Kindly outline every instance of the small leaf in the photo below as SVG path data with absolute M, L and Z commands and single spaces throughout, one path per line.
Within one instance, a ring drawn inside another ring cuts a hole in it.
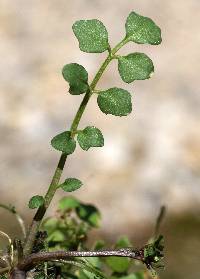
M 161 31 L 160 29 L 150 18 L 142 16 L 134 12 L 131 12 L 128 17 L 126 23 L 125 28 L 126 26 L 126 38 L 136 43 L 143 44 L 149 44 L 156 45 L 160 44 L 162 40 L 161 35 Z
M 46 231 L 47 231 L 48 235 L 49 235 L 57 228 L 58 224 L 58 219 L 54 217 L 50 217 L 46 219 L 45 219 L 42 224 L 42 229 Z
M 123 236 L 119 238 L 116 243 L 115 248 L 122 248 L 131 247 L 132 245 L 127 236 Z
M 73 95 L 78 95 L 86 92 L 88 88 L 88 74 L 84 67 L 81 65 L 75 63 L 71 63 L 64 66 L 62 72 L 64 79 L 68 82 L 69 82 L 70 87 L 69 92 Z
M 146 55 L 143 53 L 133 53 L 128 55 L 123 57 L 123 56 L 119 58 L 118 69 L 121 77 L 124 82 L 129 83 L 133 82 L 135 80 L 142 80 L 150 78 L 152 73 L 154 72 L 154 68 L 152 60 Z
M 34 209 L 39 207 L 43 205 L 44 203 L 44 198 L 42 196 L 36 195 L 37 196 L 33 196 L 29 201 L 29 204 L 28 205 L 30 209 Z
M 75 178 L 70 178 L 66 179 L 64 183 L 58 186 L 60 187 L 66 192 L 71 192 L 75 191 L 81 187 L 83 185 L 81 181 Z
M 98 210 L 95 206 L 89 204 L 85 204 L 81 203 L 76 209 L 77 214 L 79 217 L 81 219 L 89 224 L 93 227 L 99 227 L 99 223 L 101 218 L 100 212 Z
M 96 19 L 91 19 L 93 20 L 84 20 L 76 21 L 73 25 L 72 27 L 73 31 L 79 42 L 79 46 L 80 50 L 81 50 L 88 53 L 101 53 L 105 51 L 109 48 L 108 39 L 108 33 L 105 27 L 102 22 Z
M 109 90 L 103 91 L 100 92 L 97 99 L 98 105 L 101 111 L 106 114 L 111 114 L 117 116 L 125 116 L 129 114 L 132 110 L 131 96 L 129 92 L 123 89 L 117 88 L 110 88 Z
M 71 133 L 68 131 L 62 133 L 57 135 L 52 139 L 51 144 L 55 149 L 63 152 L 67 154 L 68 155 L 73 153 L 76 147 L 76 143 L 74 139 L 72 138 L 71 137 Z
M 130 260 L 129 258 L 117 257 L 110 257 L 106 259 L 106 261 L 107 265 L 115 272 L 122 273 L 126 272 L 129 269 L 130 265 Z M 129 240 L 126 236 L 123 236 L 117 241 L 115 245 L 115 249 L 126 248 L 126 247 L 130 247 L 132 246 Z
M 79 201 L 76 198 L 72 197 L 63 197 L 59 202 L 59 209 L 65 211 L 65 210 L 69 210 L 74 209 L 80 205 Z
M 88 126 L 83 130 L 78 133 L 77 139 L 79 143 L 79 144 L 82 149 L 87 151 L 90 147 L 100 147 L 104 146 L 104 140 L 103 136 L 101 132 L 98 128 L 92 126 Z

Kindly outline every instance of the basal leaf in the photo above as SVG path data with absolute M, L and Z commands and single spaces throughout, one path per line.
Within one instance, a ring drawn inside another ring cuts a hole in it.
M 71 192 L 75 191 L 81 187 L 83 185 L 81 181 L 75 178 L 70 178 L 66 179 L 64 183 L 59 186 L 60 187 L 66 192 Z
M 78 95 L 86 92 L 88 88 L 88 74 L 84 67 L 81 65 L 75 63 L 71 63 L 64 66 L 62 72 L 64 79 L 68 82 L 69 82 L 70 87 L 69 92 L 73 95 Z
M 34 209 L 39 207 L 43 205 L 44 203 L 44 198 L 42 196 L 36 195 L 37 196 L 33 196 L 29 201 L 29 204 L 28 205 L 30 209 Z
M 100 147 L 104 146 L 104 140 L 103 136 L 101 132 L 98 128 L 91 126 L 89 126 L 84 129 L 85 130 L 79 131 L 77 138 L 78 141 L 80 146 L 82 149 L 87 151 L 90 147 Z
M 76 147 L 76 143 L 74 139 L 72 138 L 71 137 L 71 133 L 69 131 L 65 131 L 67 132 L 64 132 L 55 136 L 51 141 L 51 145 L 57 150 L 61 151 L 67 154 L 68 155 L 73 153 Z
M 152 73 L 154 72 L 154 66 L 152 61 L 148 56 L 143 53 L 133 53 L 126 56 L 123 56 L 119 57 L 118 62 L 118 69 L 121 77 L 124 82 L 129 83 L 133 82 L 135 80 L 142 80 L 150 78 Z
M 149 44 L 156 45 L 160 44 L 162 40 L 161 35 L 161 31 L 160 29 L 150 18 L 142 16 L 134 12 L 131 12 L 128 17 L 126 23 L 125 28 L 126 26 L 126 38 L 127 38 L 131 41 L 141 44 Z
M 106 114 L 111 114 L 117 116 L 125 116 L 129 114 L 132 110 L 131 96 L 129 92 L 123 89 L 117 88 L 110 88 L 109 90 L 103 91 L 100 92 L 97 99 L 98 105 L 101 111 Z
M 76 21 L 72 27 L 73 31 L 79 42 L 79 47 L 82 51 L 90 53 L 101 53 L 107 50 L 109 46 L 108 41 L 108 33 L 105 27 L 102 22 L 96 19 L 91 19 L 93 20 L 84 20 Z

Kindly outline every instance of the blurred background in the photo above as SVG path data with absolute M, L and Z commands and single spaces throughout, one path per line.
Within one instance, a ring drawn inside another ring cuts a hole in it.
M 155 74 L 150 80 L 137 82 L 127 85 L 122 82 L 117 71 L 116 61 L 112 63 L 99 84 L 98 88 L 103 89 L 116 86 L 128 89 L 133 94 L 133 112 L 130 116 L 119 118 L 105 115 L 97 109 L 96 98 L 92 98 L 81 122 L 80 127 L 95 125 L 104 133 L 105 147 L 93 149 L 86 152 L 77 147 L 76 151 L 67 162 L 63 177 L 76 177 L 84 181 L 84 186 L 75 195 L 83 201 L 94 203 L 102 213 L 102 228 L 95 233 L 113 242 L 122 234 L 127 234 L 137 246 L 144 244 L 153 231 L 155 220 L 161 205 L 167 205 L 167 215 L 160 231 L 165 235 L 166 257 L 166 269 L 160 272 L 160 277 L 164 279 L 174 278 L 191 279 L 200 278 L 199 260 L 200 256 L 200 131 L 199 126 L 200 108 L 199 82 L 200 62 L 200 35 L 199 31 L 200 1 L 196 0 L 184 1 L 134 0 L 46 0 L 40 1 L 14 0 L 0 0 L 0 7 L 0 139 L 0 203 L 14 203 L 28 223 L 34 212 L 27 210 L 27 202 L 32 195 L 44 194 L 53 174 L 59 155 L 50 145 L 51 138 L 69 127 L 83 96 L 68 95 L 68 85 L 62 77 L 61 70 L 64 64 L 74 62 L 82 64 L 88 71 L 91 79 L 107 54 L 88 54 L 80 51 L 71 27 L 76 20 L 98 18 L 107 26 L 112 47 L 123 38 L 125 31 L 124 24 L 129 13 L 133 10 L 142 15 L 150 17 L 161 27 L 163 42 L 160 46 L 138 45 L 131 43 L 119 52 L 125 54 L 136 51 L 144 52 L 150 56 L 155 66 Z M 13 236 L 20 233 L 14 218 L 1 209 L 0 214 L 0 229 Z M 65 193 L 59 192 L 47 214 L 52 214 L 57 201 Z

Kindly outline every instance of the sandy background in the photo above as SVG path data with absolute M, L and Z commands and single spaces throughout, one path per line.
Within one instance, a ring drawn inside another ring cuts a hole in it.
M 108 29 L 111 45 L 114 46 L 124 35 L 124 26 L 127 15 L 133 10 L 138 13 L 152 18 L 162 29 L 163 44 L 156 46 L 144 46 L 131 43 L 120 51 L 121 55 L 136 51 L 143 51 L 151 57 L 155 66 L 155 75 L 149 81 L 138 81 L 130 85 L 123 84 L 120 78 L 114 61 L 99 84 L 100 89 L 116 86 L 123 87 L 133 93 L 133 112 L 130 116 L 120 118 L 104 115 L 97 109 L 96 98 L 92 98 L 79 127 L 93 124 L 102 130 L 105 140 L 105 147 L 84 152 L 79 147 L 68 160 L 63 178 L 76 176 L 84 182 L 84 187 L 75 195 L 84 201 L 96 204 L 102 212 L 102 234 L 109 239 L 114 239 L 120 234 L 127 233 L 134 241 L 144 242 L 152 230 L 155 219 L 161 205 L 165 204 L 168 209 L 168 216 L 163 226 L 163 231 L 166 237 L 167 267 L 161 274 L 161 278 L 185 278 L 197 279 L 200 274 L 199 262 L 200 240 L 200 132 L 199 126 L 200 106 L 199 84 L 200 60 L 200 34 L 199 30 L 200 4 L 198 0 L 183 1 L 179 0 L 174 1 L 142 0 L 138 1 L 120 0 L 45 0 L 41 1 L 13 0 L 0 0 L 0 7 L 0 137 L 0 191 L 1 203 L 14 203 L 28 221 L 33 213 L 27 210 L 27 200 L 34 194 L 44 194 L 60 155 L 50 147 L 50 141 L 53 136 L 69 127 L 83 96 L 72 96 L 68 93 L 68 84 L 62 79 L 61 70 L 64 64 L 74 62 L 82 64 L 88 71 L 91 80 L 106 54 L 88 54 L 81 52 L 71 29 L 72 24 L 79 19 L 99 18 Z M 1 210 L 1 229 L 13 235 L 17 229 L 14 221 L 8 221 L 8 216 Z M 56 197 L 49 213 L 53 211 L 56 201 L 65 194 L 60 192 Z

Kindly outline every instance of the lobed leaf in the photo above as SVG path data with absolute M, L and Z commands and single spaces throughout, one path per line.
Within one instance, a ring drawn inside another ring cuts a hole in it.
M 83 20 L 77 21 L 74 23 L 72 27 L 73 31 L 79 42 L 79 46 L 80 50 L 81 50 L 88 53 L 101 53 L 107 50 L 108 50 L 109 46 L 108 41 L 108 33 L 105 27 L 102 22 L 96 19 L 91 19 L 93 20 Z
M 71 192 L 75 191 L 80 188 L 83 184 L 81 181 L 75 178 L 70 178 L 66 179 L 64 183 L 58 186 L 60 187 L 66 192 Z
M 123 89 L 118 88 L 114 87 L 109 89 L 105 91 L 101 91 L 98 96 L 97 101 L 99 107 L 102 112 L 106 114 L 111 114 L 117 116 L 125 116 L 129 114 L 132 110 L 131 96 L 129 92 Z
M 149 44 L 156 45 L 160 44 L 162 40 L 161 35 L 161 31 L 160 29 L 150 18 L 142 16 L 134 12 L 131 12 L 127 18 L 125 27 L 126 29 L 126 38 L 136 43 L 141 44 Z
M 97 128 L 93 126 L 88 126 L 83 130 L 78 132 L 77 141 L 78 139 L 79 144 L 82 149 L 87 151 L 89 148 L 94 147 L 100 147 L 104 146 L 104 139 L 102 134 L 101 131 Z
M 126 56 L 122 56 L 118 58 L 118 70 L 123 81 L 127 83 L 131 83 L 135 80 L 142 80 L 150 78 L 152 74 L 154 71 L 154 66 L 152 61 L 146 54 L 142 53 L 133 53 Z
M 55 149 L 63 152 L 67 154 L 68 155 L 73 153 L 76 147 L 76 143 L 74 139 L 72 138 L 71 137 L 71 133 L 68 131 L 66 131 L 62 133 L 57 135 L 51 140 L 51 144 Z
M 64 66 L 62 72 L 64 79 L 68 82 L 69 82 L 70 87 L 69 92 L 73 95 L 78 95 L 86 92 L 89 86 L 88 85 L 88 74 L 84 67 L 83 66 L 76 63 L 72 63 Z
M 33 196 L 29 201 L 29 204 L 28 205 L 30 209 L 34 209 L 39 207 L 43 205 L 44 203 L 44 198 L 42 196 L 36 195 L 37 196 Z

